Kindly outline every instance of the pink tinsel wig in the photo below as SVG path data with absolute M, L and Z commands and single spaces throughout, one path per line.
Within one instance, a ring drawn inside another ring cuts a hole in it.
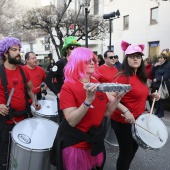
M 91 50 L 87 48 L 83 47 L 77 47 L 72 51 L 70 56 L 69 57 L 67 65 L 65 67 L 64 71 L 65 77 L 65 81 L 75 82 L 73 81 L 78 80 L 85 77 L 87 73 L 87 67 L 86 62 L 92 58 L 95 58 L 96 60 L 97 61 L 97 58 Z M 97 67 L 97 62 L 94 64 L 95 66 L 95 71 Z

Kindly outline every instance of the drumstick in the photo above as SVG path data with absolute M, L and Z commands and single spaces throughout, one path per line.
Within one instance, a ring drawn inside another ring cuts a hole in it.
M 13 86 L 11 90 L 7 101 L 6 106 L 9 107 L 12 97 L 12 96 L 14 92 L 15 88 L 14 88 L 17 83 L 18 83 L 18 79 L 17 78 L 13 78 L 13 82 L 12 80 Z
M 150 116 L 152 114 L 153 110 L 153 109 L 155 102 L 156 99 L 154 97 L 152 104 L 150 112 Z M 156 92 L 157 94 L 157 89 Z
M 32 90 L 34 94 L 35 99 L 35 103 L 36 107 L 38 106 L 37 95 L 36 93 L 37 89 L 38 88 L 33 88 Z
M 147 129 L 140 125 L 135 122 L 136 125 L 148 132 L 156 137 L 162 142 L 164 141 L 158 136 Z

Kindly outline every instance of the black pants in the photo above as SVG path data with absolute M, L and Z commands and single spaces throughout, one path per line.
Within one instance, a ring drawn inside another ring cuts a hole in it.
M 10 138 L 11 137 L 9 133 L 12 129 L 14 125 L 10 125 L 5 123 L 6 124 L 0 124 L 0 133 L 1 131 L 0 136 L 0 170 L 6 170 L 6 167 L 8 158 L 9 154 L 8 156 L 8 151 L 10 148 L 9 144 Z
M 129 170 L 130 168 L 131 161 L 132 161 L 138 149 L 138 145 L 134 139 L 133 139 L 131 131 L 131 124 L 120 123 L 113 120 L 111 120 L 111 126 L 114 130 L 118 141 L 119 147 L 119 154 L 117 162 L 117 170 Z

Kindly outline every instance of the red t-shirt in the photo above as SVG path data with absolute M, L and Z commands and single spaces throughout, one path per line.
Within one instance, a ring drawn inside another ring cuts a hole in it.
M 118 73 L 118 69 L 117 68 L 113 66 L 114 67 L 109 67 L 104 64 L 102 65 L 99 67 L 98 66 L 97 72 L 98 74 L 96 75 L 95 73 L 94 77 L 99 81 L 103 83 L 106 82 L 110 82 L 110 84 L 113 80 L 114 76 Z
M 96 96 L 94 101 L 92 102 L 92 106 L 95 108 L 89 108 L 86 114 L 82 119 L 76 126 L 76 128 L 80 129 L 81 131 L 86 132 L 93 126 L 94 126 L 98 127 L 101 123 L 106 109 L 106 104 L 108 103 L 108 99 L 105 93 L 100 92 L 96 92 Z M 72 107 L 80 107 L 80 106 L 84 101 L 86 97 L 86 93 L 84 89 L 83 90 L 83 85 L 81 82 L 77 81 L 75 83 L 67 82 L 64 83 L 60 92 L 60 109 L 64 109 Z M 87 148 L 91 146 L 86 142 L 81 142 L 83 143 L 76 144 L 75 147 L 82 148 Z M 91 78 L 90 82 L 97 83 L 98 83 L 98 81 L 94 79 Z
M 29 74 L 30 75 L 33 86 L 34 87 L 36 88 L 39 87 L 44 80 L 46 76 L 44 69 L 38 66 L 37 65 L 34 69 L 30 69 L 26 64 L 25 66 L 23 66 L 27 71 Z M 41 89 L 42 88 L 38 88 L 37 91 L 37 93 L 39 93 Z
M 114 82 L 125 84 L 130 84 L 132 88 L 129 92 L 127 92 L 123 98 L 122 97 L 121 101 L 130 111 L 133 115 L 134 115 L 135 119 L 143 113 L 145 108 L 146 100 L 149 93 L 148 88 L 145 84 L 142 83 L 136 75 L 132 76 L 130 76 L 129 79 L 127 77 L 123 76 L 122 76 L 115 78 Z M 112 119 L 119 122 L 126 123 L 125 118 L 121 116 L 122 112 L 117 109 L 116 109 L 111 116 L 111 120 Z
M 20 72 L 19 66 L 17 66 L 15 70 L 10 70 L 6 68 L 5 67 L 6 74 L 8 85 L 7 84 L 8 94 L 10 94 L 12 88 L 14 87 L 14 92 L 10 103 L 10 106 L 17 111 L 25 110 L 26 108 L 25 91 L 24 84 L 22 76 Z M 4 87 L 2 86 L 2 82 L 0 77 L 0 104 L 6 104 L 6 100 L 4 91 Z M 27 71 L 23 68 L 24 73 L 25 73 L 27 83 L 28 82 L 30 81 L 30 77 Z M 14 86 L 13 83 L 13 78 L 17 78 L 18 80 L 18 81 L 17 85 Z

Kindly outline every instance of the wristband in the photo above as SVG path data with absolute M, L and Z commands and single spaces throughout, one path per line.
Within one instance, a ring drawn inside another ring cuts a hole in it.
M 88 104 L 85 100 L 83 103 L 83 104 L 88 107 L 92 106 L 90 105 L 92 104 Z
M 125 116 L 125 113 L 129 111 L 129 109 L 128 109 L 124 112 L 123 113 Z

